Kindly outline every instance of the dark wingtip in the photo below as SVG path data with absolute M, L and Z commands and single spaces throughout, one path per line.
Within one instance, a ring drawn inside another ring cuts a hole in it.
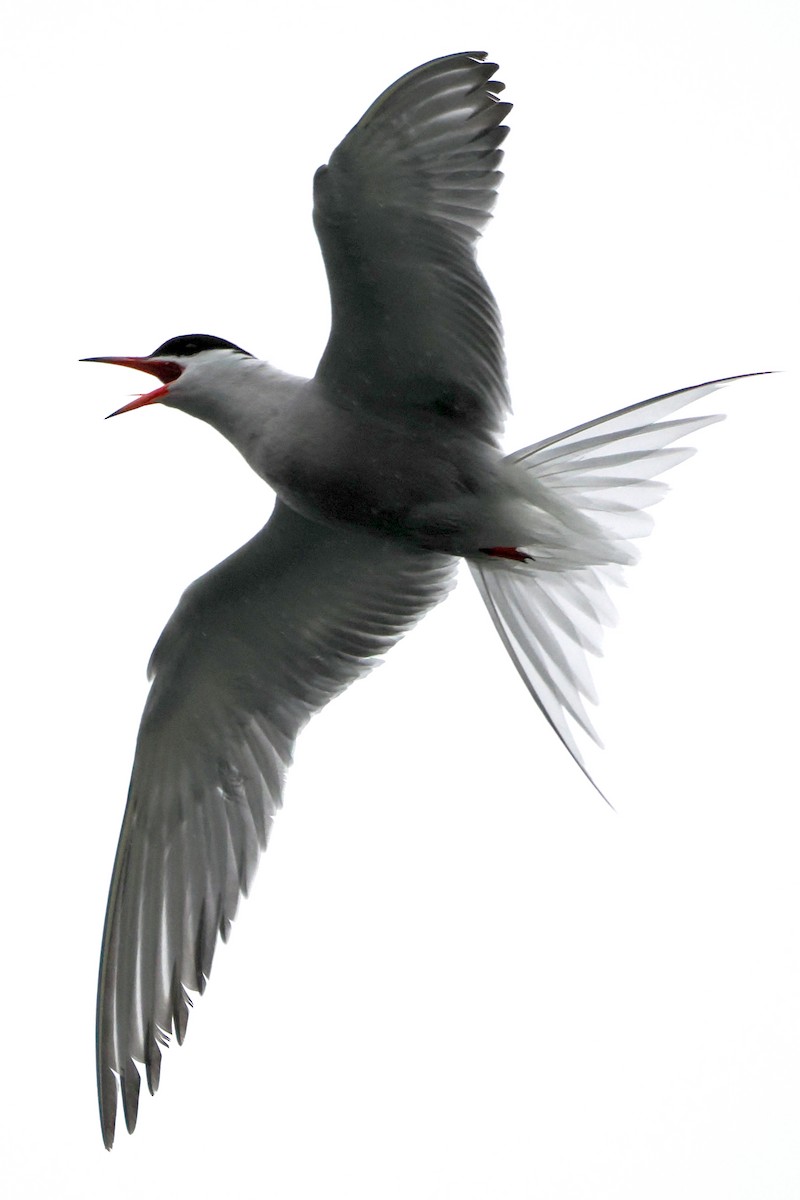
M 111 1150 L 114 1143 L 117 1108 L 117 1080 L 115 1074 L 107 1067 L 100 1076 L 99 1087 L 100 1121 L 104 1145 L 107 1150 Z
M 153 1032 L 151 1023 L 147 1030 L 145 1066 L 147 1084 L 150 1095 L 153 1096 L 159 1087 L 162 1057 L 158 1042 Z
M 176 1039 L 179 1045 L 183 1044 L 188 1023 L 189 1011 L 192 1002 L 178 977 L 176 964 L 173 974 L 171 992 L 172 1018 Z
M 120 1077 L 124 1116 L 127 1129 L 130 1134 L 134 1132 L 137 1122 L 140 1087 L 140 1078 L 139 1071 L 131 1058 L 123 1070 Z

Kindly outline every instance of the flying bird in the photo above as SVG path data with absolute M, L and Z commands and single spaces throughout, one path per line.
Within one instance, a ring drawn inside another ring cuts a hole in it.
M 278 496 L 270 520 L 254 538 L 188 588 L 155 647 L 105 921 L 97 1003 L 97 1074 L 104 1145 L 113 1145 L 119 1092 L 129 1132 L 136 1126 L 142 1064 L 151 1095 L 158 1086 L 163 1046 L 185 1035 L 192 993 L 205 990 L 218 937 L 226 940 L 241 895 L 247 893 L 278 808 L 296 737 L 309 718 L 363 673 L 448 591 L 459 559 L 465 558 L 512 660 L 545 719 L 586 774 L 579 739 L 597 736 L 583 701 L 595 699 L 587 656 L 600 654 L 604 626 L 614 619 L 607 585 L 637 557 L 632 542 L 651 530 L 650 508 L 667 490 L 658 476 L 694 452 L 677 441 L 722 417 L 678 414 L 730 380 L 717 380 L 635 404 L 504 457 L 498 439 L 509 407 L 500 316 L 476 261 L 475 247 L 495 202 L 508 112 L 494 64 L 481 52 L 445 56 L 410 71 L 378 98 L 314 177 L 314 221 L 331 290 L 332 330 L 313 379 L 288 375 L 222 338 L 201 334 L 173 337 L 148 356 L 90 358 L 150 373 L 160 385 L 111 415 L 161 403 L 206 421 L 229 439 Z

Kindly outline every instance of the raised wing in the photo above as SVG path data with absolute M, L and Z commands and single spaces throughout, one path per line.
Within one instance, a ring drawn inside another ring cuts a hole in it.
M 453 419 L 490 435 L 499 429 L 508 407 L 501 325 L 496 303 L 475 261 L 475 245 L 493 207 L 500 176 L 501 144 L 509 130 L 501 123 L 512 106 L 496 99 L 504 84 L 490 78 L 498 68 L 481 53 L 463 53 L 435 60 L 410 72 L 381 95 L 316 174 L 314 219 L 323 254 L 331 293 L 332 329 L 316 376 L 332 397 L 345 404 L 373 406 L 384 413 L 393 405 L 424 419 L 425 414 Z
M 100 967 L 97 1020 L 97 1068 L 101 1121 L 106 1147 L 113 1143 L 119 1085 L 129 1132 L 136 1126 L 140 1077 L 136 1063 L 144 1064 L 151 1094 L 158 1086 L 162 1048 L 173 1032 L 182 1042 L 188 1017 L 189 990 L 204 991 L 219 934 L 225 940 L 241 894 L 246 894 L 281 798 L 282 783 L 297 734 L 310 715 L 360 675 L 448 590 L 455 560 L 359 532 L 342 531 L 311 523 L 278 501 L 272 519 L 254 539 L 188 588 L 157 644 L 150 667 L 153 678 L 140 729 L 128 801 L 111 882 Z

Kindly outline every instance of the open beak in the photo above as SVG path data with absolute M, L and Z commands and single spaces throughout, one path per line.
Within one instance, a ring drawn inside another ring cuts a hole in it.
M 162 386 L 148 393 L 138 396 L 122 407 L 109 414 L 109 418 L 148 405 L 161 401 L 168 393 L 168 384 L 175 381 L 183 371 L 176 363 L 167 360 L 141 356 L 99 356 L 80 360 L 84 362 L 98 362 L 127 367 L 145 372 L 155 376 L 161 381 Z

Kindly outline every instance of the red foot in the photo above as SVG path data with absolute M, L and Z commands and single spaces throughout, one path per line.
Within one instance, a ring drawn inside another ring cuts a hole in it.
M 499 546 L 491 548 L 482 548 L 481 552 L 490 556 L 508 559 L 513 561 L 522 562 L 535 561 L 531 555 L 527 554 L 512 546 Z

